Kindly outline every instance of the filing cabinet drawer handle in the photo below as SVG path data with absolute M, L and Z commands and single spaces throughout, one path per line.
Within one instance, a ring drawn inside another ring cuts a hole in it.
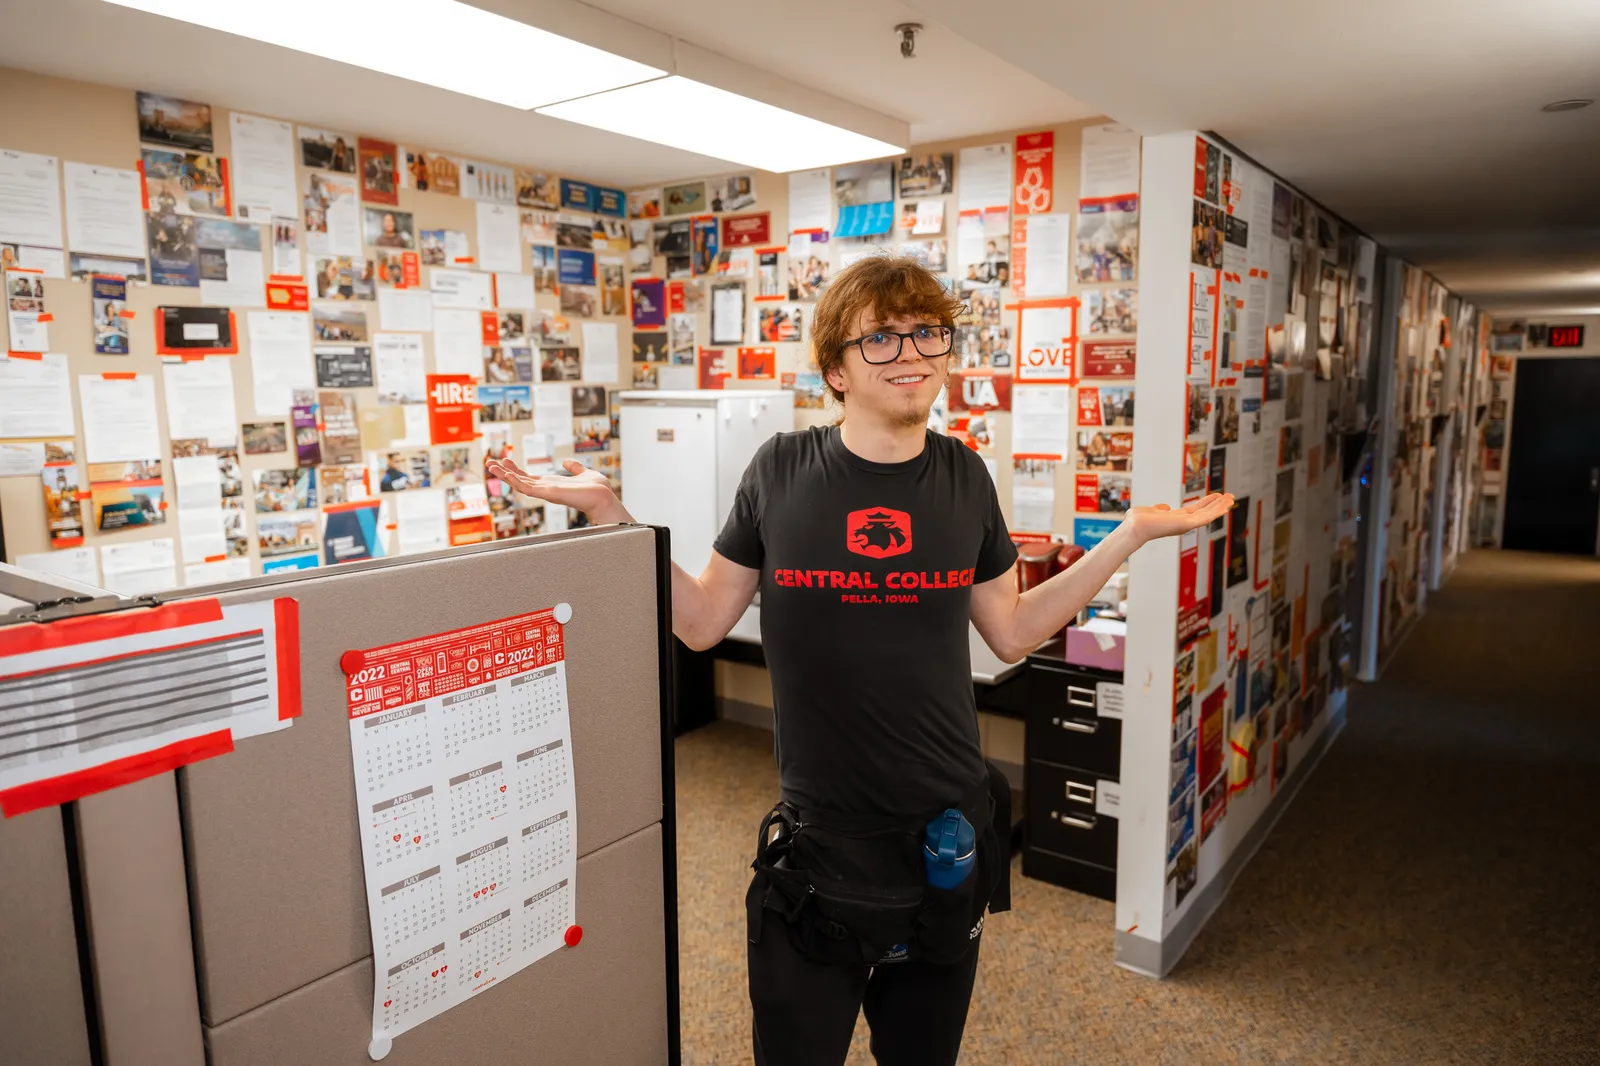
M 1098 722 L 1086 722 L 1081 720 L 1069 718 L 1063 718 L 1058 721 L 1062 728 L 1073 731 L 1086 734 L 1095 734 L 1098 730 Z
M 1060 818 L 1061 823 L 1077 828 L 1087 830 L 1091 830 L 1095 828 L 1096 820 L 1094 816 L 1083 818 L 1073 815 L 1062 814 Z
M 1083 803 L 1093 806 L 1095 800 L 1095 786 L 1082 784 L 1078 782 L 1068 781 L 1065 787 L 1065 794 L 1068 801 Z
M 1071 685 L 1067 686 L 1067 701 L 1070 705 L 1091 708 L 1096 708 L 1096 690 Z

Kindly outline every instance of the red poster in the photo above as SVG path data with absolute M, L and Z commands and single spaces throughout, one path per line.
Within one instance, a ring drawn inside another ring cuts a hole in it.
M 1069 339 L 1057 341 L 1045 341 L 1030 346 L 1020 354 L 1017 375 L 1022 381 L 1030 383 L 1056 382 L 1069 385 L 1074 376 L 1074 342 Z
M 998 373 L 991 368 L 951 371 L 949 375 L 948 406 L 951 411 L 983 410 L 996 409 L 1009 411 L 1011 407 L 1011 388 L 1012 376 L 1008 373 Z
M 1130 340 L 1108 341 L 1084 341 L 1082 353 L 1082 376 L 1088 378 L 1132 378 L 1135 372 L 1135 342 Z
M 684 313 L 686 309 L 685 287 L 683 281 L 675 281 L 668 284 L 667 289 L 667 300 L 668 312 L 673 314 Z
M 309 309 L 308 290 L 307 285 L 269 281 L 266 287 L 267 306 L 270 310 L 289 311 L 305 311 Z
M 1053 130 L 1020 135 L 1016 138 L 1015 153 L 1015 187 L 1012 208 L 1018 214 L 1049 213 L 1053 206 L 1054 164 L 1054 137 Z
M 496 347 L 500 346 L 499 318 L 497 313 L 492 311 L 480 311 L 482 343 L 488 347 Z
M 1093 474 L 1076 474 L 1075 479 L 1075 511 L 1080 512 L 1099 513 L 1099 483 L 1098 476 Z
M 1203 138 L 1197 137 L 1196 142 L 1194 196 L 1203 199 L 1208 198 L 1208 165 L 1209 145 Z
M 364 202 L 392 205 L 398 205 L 399 174 L 397 160 L 397 146 L 393 143 L 363 137 L 358 139 L 359 176 L 361 183 L 360 199 Z
M 433 445 L 458 443 L 472 440 L 476 436 L 472 417 L 478 406 L 475 379 L 468 375 L 442 375 L 428 374 L 426 378 L 430 441 Z
M 1222 684 L 1209 693 L 1202 702 L 1199 735 L 1198 789 L 1202 792 L 1210 785 L 1223 768 L 1224 738 L 1224 710 L 1227 694 L 1226 684 Z
M 1023 214 L 1015 214 L 1012 219 L 1011 238 L 1010 286 L 1013 298 L 1019 300 L 1026 299 L 1027 249 L 1027 216 Z
M 493 518 L 490 514 L 466 518 L 449 520 L 449 538 L 451 546 L 458 546 L 491 542 L 494 538 Z
M 1179 597 L 1178 601 L 1180 609 L 1192 607 L 1198 602 L 1197 588 L 1199 549 L 1197 547 L 1181 551 L 1179 558 Z
M 725 350 L 710 348 L 699 348 L 698 353 L 698 365 L 699 387 L 703 389 L 721 389 L 725 387 L 725 382 L 729 376 L 726 366 Z
M 1209 630 L 1209 602 L 1203 602 L 1180 612 L 1177 625 L 1177 643 L 1180 650 L 1186 647 Z
M 1080 387 L 1077 391 L 1078 406 L 1077 419 L 1077 425 L 1081 427 L 1102 426 L 1101 407 L 1098 387 Z
M 740 379 L 773 380 L 775 376 L 776 349 L 771 347 L 740 347 L 737 354 L 737 375 Z
M 734 247 L 766 244 L 770 242 L 770 213 L 763 212 L 755 214 L 727 216 L 722 219 L 721 243 L 723 247 Z
M 394 287 L 404 289 L 414 289 L 420 287 L 420 258 L 418 252 L 400 252 L 400 261 L 401 267 L 400 280 L 394 283 Z

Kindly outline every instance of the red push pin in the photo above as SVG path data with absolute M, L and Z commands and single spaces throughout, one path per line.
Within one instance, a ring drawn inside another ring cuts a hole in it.
M 575 924 L 568 927 L 564 935 L 564 939 L 567 946 L 574 947 L 580 943 L 583 936 L 583 928 L 579 925 Z
M 352 675 L 360 671 L 365 666 L 365 656 L 363 651 L 351 649 L 341 655 L 339 662 L 341 670 L 348 675 Z

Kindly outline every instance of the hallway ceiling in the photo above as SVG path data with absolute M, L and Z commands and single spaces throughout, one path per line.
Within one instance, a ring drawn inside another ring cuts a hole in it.
M 554 119 L 390 76 L 93 0 L 0 0 L 0 65 L 60 77 L 166 92 L 237 109 L 495 160 L 536 165 L 624 187 L 735 170 L 726 162 Z M 896 0 L 812 0 L 799 20 L 790 8 L 749 9 L 711 0 L 599 0 L 591 6 L 910 123 L 913 143 L 1090 117 L 1095 113 L 1060 90 L 932 23 L 918 38 L 915 61 L 901 59 L 896 23 L 924 19 Z M 536 13 L 540 4 L 519 0 L 471 0 L 481 6 L 510 15 L 520 6 Z M 26 100 L 9 99 L 9 108 L 26 108 Z
M 1593 0 L 1468 0 L 1346 0 L 1336 3 L 1231 0 L 1199 5 L 1178 0 L 1125 0 L 1113 17 L 1129 41 L 1123 48 L 1084 41 L 1087 26 L 1102 33 L 1108 22 L 1104 7 L 1081 0 L 907 0 L 912 6 L 975 43 L 1097 110 L 1148 134 L 1193 128 L 1213 131 L 1486 309 L 1537 312 L 1600 310 L 1600 104 L 1566 113 L 1542 113 L 1543 104 L 1574 97 L 1600 99 L 1600 4 Z

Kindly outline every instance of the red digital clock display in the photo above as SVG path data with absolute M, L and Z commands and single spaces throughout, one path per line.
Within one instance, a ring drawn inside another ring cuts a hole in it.
M 1584 325 L 1551 325 L 1549 329 L 1547 343 L 1548 348 L 1582 348 L 1584 341 Z

